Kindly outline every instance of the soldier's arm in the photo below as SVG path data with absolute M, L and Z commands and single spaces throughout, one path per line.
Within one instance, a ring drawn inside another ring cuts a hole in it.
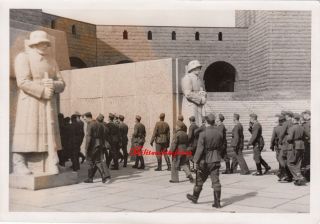
M 169 143 L 170 141 L 170 128 L 168 124 L 168 128 L 167 137 Z
M 170 150 L 171 152 L 175 152 L 177 148 L 178 144 L 178 138 L 176 134 L 174 134 L 173 137 L 171 144 Z
M 282 127 L 280 131 L 279 140 L 280 143 L 282 143 L 285 136 L 288 130 L 288 124 L 289 123 L 285 122 Z
M 64 82 L 57 63 L 56 61 L 55 63 L 56 76 L 55 79 L 53 81 L 54 88 L 54 92 L 56 93 L 60 93 L 64 91 L 65 86 L 65 82 Z
M 194 131 L 194 127 L 192 126 L 190 126 L 188 132 L 188 142 L 191 143 Z
M 138 127 L 136 124 L 134 127 L 133 137 L 137 137 L 138 133 Z
M 17 83 L 17 86 L 26 93 L 30 95 L 39 99 L 42 98 L 43 92 L 44 94 L 44 89 L 45 87 L 38 82 L 33 81 L 33 79 L 29 65 L 29 61 L 28 57 L 25 53 L 21 53 L 16 57 L 14 66 Z
M 205 137 L 203 133 L 201 133 L 199 137 L 199 138 L 196 151 L 194 156 L 193 160 L 195 163 L 199 163 L 203 152 L 204 150 L 204 137 Z
M 234 138 L 233 143 L 232 147 L 233 146 L 235 147 L 239 146 L 240 142 L 240 128 L 237 126 L 236 125 L 233 135 L 233 140 Z
M 153 132 L 152 138 L 151 136 L 150 144 L 152 145 L 154 141 L 156 136 L 157 136 L 158 128 L 157 122 L 156 124 Z
M 254 125 L 252 128 L 252 135 L 249 141 L 248 145 L 252 145 L 256 140 L 258 135 L 259 128 L 258 125 Z

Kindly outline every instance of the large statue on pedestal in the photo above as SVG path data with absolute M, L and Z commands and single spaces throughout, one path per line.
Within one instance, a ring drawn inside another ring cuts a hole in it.
M 182 89 L 184 96 L 182 102 L 182 112 L 183 116 L 188 118 L 194 115 L 196 124 L 199 126 L 202 124 L 202 117 L 205 116 L 205 106 L 207 94 L 204 90 L 203 83 L 199 76 L 202 66 L 198 60 L 193 60 L 188 63 L 187 69 L 187 73 L 182 79 Z
M 17 55 L 14 66 L 17 83 L 19 90 L 16 114 L 16 120 L 13 135 L 12 151 L 13 167 L 13 174 L 27 175 L 32 173 L 28 167 L 28 155 L 33 154 L 42 154 L 43 165 L 40 172 L 51 174 L 59 174 L 57 151 L 61 149 L 61 143 L 58 123 L 57 104 L 57 100 L 58 94 L 64 90 L 65 84 L 59 71 L 58 65 L 50 51 L 51 44 L 46 32 L 42 31 L 35 31 L 30 33 L 30 38 L 26 42 L 26 50 Z

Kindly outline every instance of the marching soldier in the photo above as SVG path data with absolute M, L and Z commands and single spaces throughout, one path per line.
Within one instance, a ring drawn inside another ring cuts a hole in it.
M 196 117 L 192 116 L 189 118 L 190 124 L 188 131 L 188 151 L 191 151 L 192 155 L 191 159 L 193 157 L 196 150 L 197 144 L 197 138 L 195 134 L 195 130 L 198 129 L 198 125 L 195 122 L 195 118 Z M 191 170 L 193 173 L 194 169 L 194 164 L 192 161 L 192 165 L 193 165 Z
M 304 129 L 306 135 L 305 138 L 305 150 L 302 162 L 302 172 L 307 181 L 310 181 L 310 138 L 310 127 L 311 129 L 310 118 L 311 114 L 310 110 L 307 110 L 303 112 L 303 118 L 304 122 L 302 125 L 302 126 Z
M 221 157 L 225 162 L 226 166 L 226 170 L 221 174 L 230 174 L 230 158 L 228 157 L 227 150 L 227 146 L 226 131 L 227 131 L 223 122 L 225 119 L 223 115 L 221 114 L 219 114 L 219 118 L 217 123 L 217 127 L 221 134 L 222 134 L 223 138 L 223 143 L 221 153 Z
M 305 180 L 301 173 L 301 162 L 303 157 L 305 146 L 304 139 L 305 141 L 306 133 L 304 129 L 300 124 L 299 126 L 300 115 L 298 114 L 294 114 L 293 119 L 293 125 L 289 128 L 288 133 L 287 139 L 288 145 L 288 167 L 295 181 L 294 182 L 295 185 L 300 186 L 305 184 Z
M 160 121 L 157 122 L 155 126 L 153 134 L 151 140 L 150 145 L 153 146 L 153 142 L 155 141 L 156 145 L 157 159 L 158 165 L 155 171 L 161 171 L 162 169 L 162 155 L 163 153 L 167 164 L 167 170 L 171 171 L 171 166 L 169 157 L 166 153 L 170 143 L 170 128 L 167 122 L 164 121 L 165 117 L 165 113 L 161 113 L 160 116 Z
M 57 154 L 58 154 L 59 161 L 59 165 L 65 167 L 65 163 L 67 159 L 66 156 L 66 141 L 67 141 L 66 137 L 66 133 L 64 121 L 64 115 L 61 113 L 59 113 L 58 116 L 59 127 L 60 135 L 61 140 L 62 150 L 59 150 Z
M 96 121 L 92 120 L 92 115 L 89 111 L 88 113 L 84 114 L 84 119 L 87 123 L 87 129 L 85 149 L 86 149 L 87 159 L 89 165 L 88 174 L 88 178 L 83 182 L 88 183 L 93 183 L 93 179 L 97 170 L 98 170 L 102 178 L 102 182 L 104 183 L 110 178 L 110 174 L 108 170 L 105 165 L 103 149 L 104 147 L 104 130 L 103 119 L 104 119 L 103 115 L 99 114 Z
M 262 128 L 261 124 L 257 121 L 257 115 L 255 114 L 250 114 L 250 121 L 252 124 L 252 128 L 249 128 L 249 132 L 250 131 L 252 135 L 250 141 L 249 139 L 248 148 L 251 144 L 253 147 L 253 157 L 256 164 L 257 170 L 258 171 L 252 175 L 258 176 L 263 175 L 261 165 L 264 166 L 265 170 L 264 174 L 266 174 L 271 168 L 264 160 L 261 155 L 261 151 L 263 150 L 264 145 L 264 141 L 262 135 Z
M 81 159 L 81 165 L 84 162 L 85 158 L 84 154 L 81 151 L 81 146 L 85 135 L 84 130 L 84 124 L 82 120 L 80 119 L 81 115 L 80 113 L 76 111 L 74 115 L 76 116 L 76 120 L 78 123 L 79 128 L 78 130 L 79 144 L 80 144 L 79 148 L 80 152 L 79 150 L 79 156 Z
M 285 116 L 286 120 L 283 124 L 280 130 L 279 142 L 281 150 L 280 151 L 280 157 L 279 157 L 283 162 L 285 165 L 285 174 L 283 178 L 280 181 L 292 182 L 292 175 L 288 167 L 287 159 L 288 159 L 287 153 L 288 151 L 288 141 L 287 143 L 288 129 L 293 125 L 292 121 L 293 113 L 290 111 L 282 111 L 281 114 Z
M 106 125 L 106 129 L 108 130 L 107 139 L 106 139 L 110 145 L 110 152 L 108 164 L 110 164 L 111 160 L 113 160 L 114 166 L 110 169 L 114 170 L 118 170 L 119 168 L 118 158 L 119 154 L 120 135 L 120 133 L 118 125 L 115 124 L 114 119 L 115 118 L 114 114 L 110 113 L 109 114 L 109 121 Z
M 119 119 L 120 121 L 119 126 L 121 141 L 121 148 L 123 153 L 124 161 L 123 167 L 126 167 L 127 165 L 128 154 L 127 150 L 128 140 L 128 127 L 124 122 L 124 117 L 123 115 L 119 115 Z
M 143 169 L 145 168 L 144 159 L 142 153 L 142 149 L 145 142 L 145 138 L 146 134 L 145 126 L 139 121 L 141 121 L 141 117 L 138 115 L 136 115 L 136 123 L 134 127 L 134 131 L 132 137 L 132 145 L 134 153 L 136 156 L 135 165 L 131 168 Z M 140 168 L 139 165 L 139 161 L 140 163 Z
M 197 171 L 196 182 L 193 191 L 193 195 L 187 193 L 187 198 L 193 202 L 193 203 L 197 203 L 203 185 L 206 180 L 210 176 L 212 183 L 212 187 L 214 190 L 213 194 L 214 196 L 214 204 L 212 204 L 212 207 L 221 208 L 220 202 L 221 194 L 221 186 L 219 178 L 220 161 L 221 159 L 220 153 L 223 142 L 223 137 L 216 127 L 214 127 L 215 121 L 215 117 L 212 113 L 207 116 L 207 121 L 209 125 L 202 133 L 201 131 L 199 138 L 195 155 L 193 159 L 197 166 Z
M 285 121 L 285 117 L 283 115 L 279 115 L 278 118 L 278 125 L 275 127 L 274 127 L 271 140 L 270 148 L 272 151 L 276 151 L 276 158 L 279 164 L 279 169 L 277 173 L 277 175 L 279 178 L 280 181 L 284 176 L 285 174 L 285 164 L 281 158 L 280 157 L 281 154 L 280 153 L 281 149 L 279 143 L 280 134 L 283 123 Z
M 71 145 L 71 154 L 72 168 L 75 172 L 76 171 L 80 169 L 79 158 L 80 147 L 82 142 L 81 136 L 81 132 L 79 124 L 77 121 L 76 115 L 72 115 L 71 118 L 71 122 L 70 129 L 72 132 L 72 137 L 70 140 L 72 141 L 70 145 Z
M 242 124 L 239 121 L 240 115 L 238 114 L 234 114 L 233 118 L 235 125 L 232 131 L 231 147 L 233 148 L 233 153 L 234 151 L 232 158 L 231 171 L 229 172 L 233 173 L 236 172 L 238 164 L 239 164 L 241 172 L 242 175 L 246 175 L 250 174 L 250 172 L 242 153 L 244 145 L 244 141 L 243 128 Z
M 170 182 L 173 183 L 178 183 L 179 181 L 179 177 L 178 168 L 181 167 L 184 171 L 186 173 L 186 177 L 190 180 L 191 184 L 194 180 L 191 174 L 188 164 L 189 158 L 187 150 L 188 148 L 188 136 L 186 132 L 186 127 L 183 122 L 177 122 L 176 126 L 177 124 L 176 132 L 173 138 L 171 146 L 172 160 L 172 164 L 173 166 L 171 170 L 171 178 Z

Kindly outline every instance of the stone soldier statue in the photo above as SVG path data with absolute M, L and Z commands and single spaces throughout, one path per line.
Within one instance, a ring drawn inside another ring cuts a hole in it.
M 202 190 L 203 185 L 209 176 L 211 177 L 214 199 L 214 204 L 212 204 L 212 207 L 221 208 L 220 202 L 221 194 L 221 186 L 219 178 L 219 173 L 221 157 L 220 155 L 223 142 L 223 136 L 214 125 L 215 125 L 215 115 L 210 113 L 207 117 L 207 121 L 209 125 L 204 131 L 200 133 L 197 148 L 195 155 L 193 159 L 197 166 L 197 171 L 196 182 L 193 191 L 193 195 L 187 193 L 187 198 L 193 202 L 193 203 L 197 203 L 200 193 Z
M 298 114 L 294 114 L 293 117 L 293 124 L 288 130 L 288 135 L 286 139 L 288 143 L 288 150 L 287 154 L 288 160 L 288 167 L 294 179 L 294 184 L 298 186 L 303 185 L 306 183 L 305 178 L 302 176 L 301 171 L 301 163 L 302 161 L 305 148 L 305 141 L 307 133 L 306 132 L 304 128 L 300 125 L 299 126 L 300 115 Z
M 26 157 L 27 153 L 42 153 L 43 157 L 47 155 L 47 164 L 44 169 L 45 172 L 53 174 L 59 173 L 57 151 L 61 149 L 61 143 L 58 122 L 58 115 L 57 98 L 59 93 L 63 92 L 65 85 L 61 75 L 56 61 L 52 56 L 50 52 L 51 43 L 46 32 L 42 31 L 35 31 L 30 33 L 30 38 L 28 41 L 25 51 L 17 55 L 14 66 L 17 83 L 19 89 L 17 106 L 16 119 L 13 137 L 12 149 L 13 157 L 13 173 L 18 174 L 27 175 L 32 173 L 28 168 Z
M 231 173 L 232 173 L 236 172 L 238 164 L 239 164 L 241 170 L 241 174 L 244 175 L 250 174 L 250 172 L 242 153 L 244 145 L 244 141 L 243 128 L 242 124 L 239 121 L 240 115 L 238 114 L 234 114 L 233 118 L 235 126 L 232 130 L 231 148 L 232 147 L 233 148 L 233 152 L 231 168 Z
M 92 113 L 88 112 L 84 114 L 84 118 L 87 123 L 87 130 L 85 148 L 89 167 L 88 172 L 88 178 L 83 182 L 88 183 L 93 183 L 93 179 L 97 170 L 98 170 L 101 176 L 103 184 L 110 178 L 109 168 L 107 168 L 103 151 L 105 146 L 104 141 L 105 141 L 105 137 L 104 133 L 105 129 L 103 122 L 104 116 L 99 114 L 96 120 L 92 120 Z
M 202 125 L 201 124 L 202 116 L 205 116 L 205 106 L 207 94 L 204 90 L 203 84 L 199 76 L 202 66 L 198 60 L 190 61 L 187 67 L 187 73 L 182 79 L 182 84 L 181 82 L 183 94 L 184 96 L 182 102 L 182 114 L 187 117 L 194 116 L 196 121 L 195 121 L 198 126 Z
M 183 122 L 182 121 L 178 122 L 177 121 L 176 133 L 174 134 L 171 146 L 170 154 L 172 154 L 172 161 L 171 178 L 170 182 L 173 183 L 178 183 L 179 181 L 179 177 L 178 168 L 181 167 L 184 171 L 186 175 L 186 177 L 190 180 L 191 184 L 194 180 L 190 171 L 188 164 L 189 159 L 190 155 L 188 153 L 188 136 L 186 132 L 186 128 Z
M 156 152 L 161 155 L 157 155 L 157 159 L 158 165 L 155 171 L 161 171 L 162 169 L 162 154 L 164 154 L 164 157 L 166 161 L 168 168 L 167 170 L 171 170 L 170 158 L 169 157 L 166 153 L 170 143 L 170 128 L 167 122 L 164 121 L 165 117 L 165 113 L 161 113 L 160 116 L 160 121 L 157 122 L 154 129 L 153 134 L 151 138 L 150 144 L 152 147 L 154 140 L 156 144 Z
M 145 142 L 145 138 L 146 134 L 145 126 L 140 122 L 141 120 L 141 116 L 137 115 L 136 116 L 136 123 L 134 127 L 134 131 L 132 135 L 132 142 L 133 152 L 136 156 L 135 161 L 135 165 L 131 168 L 143 169 L 145 168 L 144 159 L 142 153 L 142 149 Z M 139 165 L 139 161 L 140 163 L 140 168 Z
M 123 115 L 119 115 L 119 119 L 120 121 L 119 126 L 121 141 L 121 148 L 123 152 L 124 162 L 123 167 L 126 167 L 127 165 L 128 154 L 127 150 L 128 140 L 128 128 L 127 124 L 124 123 L 124 117 Z
M 230 163 L 230 159 L 227 153 L 227 144 L 226 133 L 227 129 L 226 129 L 224 124 L 223 122 L 225 118 L 224 117 L 221 113 L 218 118 L 219 118 L 217 122 L 217 127 L 218 129 L 221 133 L 223 137 L 223 146 L 221 152 L 221 157 L 225 162 L 226 166 L 226 170 L 223 172 L 221 173 L 226 174 L 230 174 L 231 172 Z
M 257 115 L 253 113 L 254 114 L 250 114 L 250 121 L 252 124 L 252 128 L 249 128 L 249 133 L 250 131 L 252 135 L 248 143 L 248 148 L 251 144 L 253 147 L 253 158 L 256 164 L 257 172 L 252 175 L 258 176 L 263 175 L 261 164 L 265 169 L 264 175 L 265 174 L 272 168 L 265 162 L 261 155 L 261 151 L 262 151 L 264 146 L 264 142 L 262 134 L 262 127 L 260 123 L 259 123 L 257 119 Z

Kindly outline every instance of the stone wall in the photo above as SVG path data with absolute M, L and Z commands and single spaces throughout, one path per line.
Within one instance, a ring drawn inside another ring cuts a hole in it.
M 97 51 L 98 65 L 105 65 L 114 64 L 126 60 L 137 61 L 150 60 L 162 58 L 178 58 L 187 61 L 198 59 L 203 65 L 202 76 L 208 66 L 214 62 L 219 61 L 224 61 L 229 63 L 234 66 L 237 72 L 236 79 L 236 91 L 246 90 L 247 72 L 247 47 L 248 41 L 246 28 L 217 28 L 201 27 L 197 28 L 189 27 L 159 27 L 151 26 L 147 27 L 137 26 L 97 26 Z M 195 32 L 199 32 L 200 36 L 199 41 L 195 40 Z M 128 31 L 128 39 L 123 39 L 123 32 Z M 176 33 L 176 40 L 172 40 L 171 36 L 173 31 Z M 152 40 L 148 40 L 148 32 L 152 31 Z M 218 35 L 220 31 L 222 34 L 222 41 L 218 41 Z
M 176 61 L 171 59 L 158 60 L 124 64 L 63 71 L 63 76 L 67 86 L 64 92 L 60 96 L 60 102 L 61 112 L 68 116 L 77 111 L 81 113 L 92 112 L 94 119 L 99 113 L 103 113 L 107 122 L 109 113 L 115 113 L 125 115 L 125 122 L 129 127 L 129 139 L 132 135 L 136 115 L 140 115 L 142 118 L 141 122 L 146 126 L 147 136 L 146 148 L 151 146 L 149 144 L 155 123 L 159 120 L 160 113 L 164 112 L 166 115 L 166 120 L 169 124 L 172 130 L 176 116 L 175 107 L 176 109 L 176 95 L 173 93 L 179 93 L 175 90 L 177 82 L 175 80 L 177 76 Z

